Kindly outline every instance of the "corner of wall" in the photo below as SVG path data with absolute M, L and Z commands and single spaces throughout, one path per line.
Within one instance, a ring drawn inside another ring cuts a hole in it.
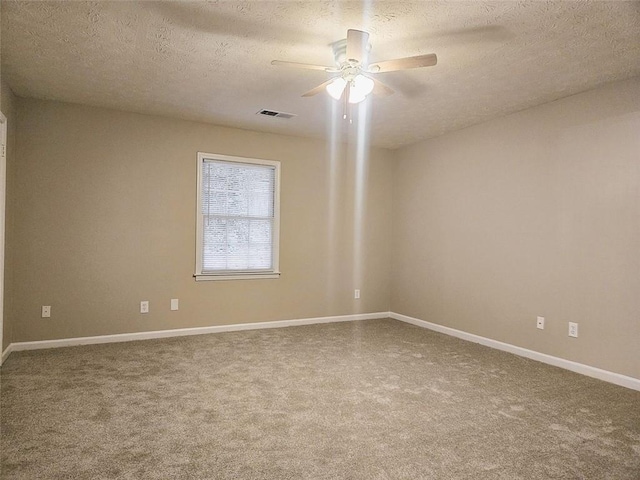
M 640 259 L 634 240 L 640 235 L 639 210 L 636 194 L 639 190 L 637 132 L 640 125 L 640 77 L 614 83 L 417 143 L 399 150 L 393 181 L 392 275 L 390 311 L 504 343 L 627 376 L 640 379 L 640 365 L 636 340 L 639 336 L 637 293 L 640 283 L 635 267 Z M 580 339 L 567 337 L 568 322 L 580 322 Z M 548 317 L 544 331 L 536 329 L 536 315 Z

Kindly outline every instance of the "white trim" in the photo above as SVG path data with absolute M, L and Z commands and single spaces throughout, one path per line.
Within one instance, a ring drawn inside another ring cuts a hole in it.
M 7 183 L 6 176 L 6 161 L 8 128 L 6 115 L 0 112 L 0 197 L 0 350 L 2 349 L 3 341 L 4 319 L 4 276 L 5 254 L 5 230 L 6 208 L 6 187 Z M 3 353 L 0 357 L 0 367 L 5 358 Z
M 253 323 L 224 325 L 155 331 L 152 331 L 98 336 L 68 338 L 51 340 L 11 343 L 3 355 L 3 359 L 12 352 L 19 351 L 45 349 L 73 346 L 123 342 L 152 339 L 197 335 L 247 330 L 268 329 L 317 324 L 388 318 L 390 312 L 376 312 L 378 313 L 357 314 L 276 321 Z
M 280 278 L 280 272 L 275 272 L 273 273 L 261 274 L 255 273 L 251 274 L 249 273 L 228 275 L 212 274 L 202 274 L 194 275 L 196 281 L 210 281 L 233 280 L 245 280 L 268 279 L 275 279 Z
M 13 350 L 13 345 L 15 344 L 9 344 L 0 357 L 1 361 L 0 362 L 0 366 L 5 361 Z
M 611 383 L 631 389 L 640 391 L 640 379 L 623 375 L 561 358 L 542 353 L 459 330 L 393 312 L 388 312 L 391 318 L 448 335 L 490 347 L 561 368 Z
M 130 333 L 88 337 L 81 337 L 51 340 L 27 342 L 19 342 L 10 344 L 2 354 L 2 362 L 14 351 L 32 350 L 84 345 L 111 343 L 184 336 L 250 330 L 277 328 L 317 324 L 386 318 L 390 318 L 500 350 L 538 361 L 621 386 L 635 390 L 640 391 L 640 379 L 623 375 L 538 352 L 448 327 L 393 312 L 375 312 L 377 313 L 359 314 L 253 323 L 224 325 L 167 330 Z

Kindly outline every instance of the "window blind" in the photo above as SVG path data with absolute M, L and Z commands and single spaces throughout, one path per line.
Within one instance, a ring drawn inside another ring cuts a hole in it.
M 202 273 L 245 272 L 273 271 L 274 204 L 276 183 L 274 167 L 269 165 L 249 164 L 205 159 L 202 165 L 201 188 L 202 240 Z

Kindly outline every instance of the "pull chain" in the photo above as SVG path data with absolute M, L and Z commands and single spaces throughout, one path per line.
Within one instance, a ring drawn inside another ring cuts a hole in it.
M 350 124 L 354 123 L 351 114 L 350 116 L 351 112 L 350 105 L 348 101 L 349 97 L 350 89 L 350 84 L 347 84 L 342 97 L 343 99 L 343 120 L 347 120 L 348 119 Z

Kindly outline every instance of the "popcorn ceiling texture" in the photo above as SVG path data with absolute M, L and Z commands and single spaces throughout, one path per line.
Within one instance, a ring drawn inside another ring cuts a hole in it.
M 2 73 L 18 96 L 36 97 L 202 121 L 255 130 L 318 137 L 326 134 L 328 95 L 302 99 L 300 95 L 327 79 L 328 73 L 270 66 L 271 59 L 331 65 L 332 57 L 330 43 L 345 37 L 348 27 L 370 31 L 371 61 L 436 52 L 440 61 L 436 67 L 382 74 L 376 77 L 398 91 L 390 97 L 373 99 L 370 142 L 378 146 L 394 148 L 596 87 L 603 83 L 640 75 L 640 2 L 549 1 L 513 2 L 323 2 L 46 2 L 2 1 Z M 266 118 L 254 114 L 263 107 L 298 114 L 294 120 Z

